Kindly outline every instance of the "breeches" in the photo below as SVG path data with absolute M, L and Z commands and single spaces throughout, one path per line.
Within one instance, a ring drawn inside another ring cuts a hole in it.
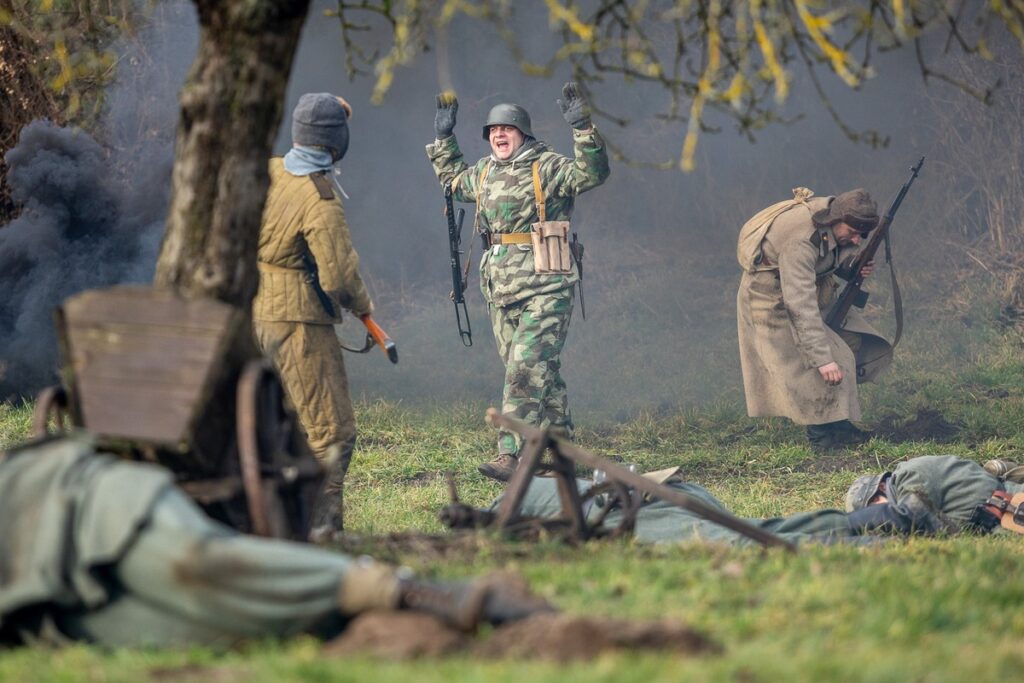
M 345 452 L 346 466 L 355 442 L 356 430 L 355 420 L 341 348 L 332 325 L 280 322 L 255 321 L 254 326 L 257 341 L 262 351 L 272 359 L 279 373 L 285 390 L 305 431 L 313 453 L 321 460 L 332 445 L 339 444 Z
M 568 438 L 572 437 L 574 428 L 569 408 L 566 385 L 560 374 L 560 356 L 568 330 L 574 302 L 574 288 L 567 288 L 551 293 L 535 295 L 512 305 L 501 307 L 489 304 L 488 310 L 499 353 L 505 367 L 502 412 L 532 425 L 555 428 Z M 515 454 L 520 447 L 518 436 L 508 431 L 500 431 L 498 439 L 498 452 Z

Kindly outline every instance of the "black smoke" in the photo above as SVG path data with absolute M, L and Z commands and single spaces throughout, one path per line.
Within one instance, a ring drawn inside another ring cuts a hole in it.
M 149 202 L 139 202 L 132 192 L 113 179 L 104 149 L 84 131 L 59 127 L 46 121 L 36 121 L 22 129 L 18 145 L 5 156 L 13 199 L 24 208 L 21 216 L 0 231 L 0 372 L 0 398 L 28 395 L 56 380 L 56 348 L 52 312 L 63 299 L 85 289 L 124 282 L 143 282 L 151 278 L 154 260 L 153 245 L 159 236 L 167 196 L 159 194 Z M 159 172 L 166 177 L 170 166 L 165 163 Z

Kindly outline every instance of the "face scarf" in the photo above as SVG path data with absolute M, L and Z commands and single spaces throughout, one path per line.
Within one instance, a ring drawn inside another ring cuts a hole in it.
M 342 187 L 339 180 L 340 168 L 334 165 L 331 153 L 326 150 L 296 145 L 284 157 L 284 167 L 286 171 L 295 176 L 307 176 L 318 171 L 326 171 L 330 179 L 342 197 L 349 199 L 347 194 Z
M 333 159 L 331 153 L 326 150 L 296 145 L 292 147 L 284 157 L 284 169 L 295 176 L 306 176 L 319 171 L 331 172 L 333 168 Z

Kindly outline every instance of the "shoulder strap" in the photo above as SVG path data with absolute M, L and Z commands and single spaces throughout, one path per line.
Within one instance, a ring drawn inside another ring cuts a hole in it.
M 533 186 L 534 190 L 538 216 L 540 222 L 544 222 L 546 218 L 545 200 L 539 172 L 539 160 L 535 160 L 532 165 Z
M 318 190 L 321 200 L 331 200 L 335 199 L 335 195 L 331 186 L 330 180 L 326 176 L 327 171 L 316 171 L 308 176 Z
M 482 187 L 491 166 L 491 160 L 489 159 L 485 164 L 481 171 L 476 184 L 476 196 L 477 198 L 475 206 L 474 223 L 474 233 L 479 235 L 480 231 L 479 222 L 481 194 Z

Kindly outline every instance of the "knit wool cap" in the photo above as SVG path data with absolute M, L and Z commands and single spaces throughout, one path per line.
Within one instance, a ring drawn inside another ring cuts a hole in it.
M 332 150 L 335 162 L 339 160 L 346 154 L 349 142 L 349 135 L 346 110 L 334 95 L 327 93 L 308 93 L 301 96 L 292 114 L 292 142 L 297 145 L 326 147 Z
M 813 215 L 813 221 L 820 226 L 831 226 L 841 221 L 846 223 L 858 231 L 867 232 L 877 227 L 879 220 L 876 203 L 864 189 L 855 189 L 836 196 L 826 209 L 821 209 Z

